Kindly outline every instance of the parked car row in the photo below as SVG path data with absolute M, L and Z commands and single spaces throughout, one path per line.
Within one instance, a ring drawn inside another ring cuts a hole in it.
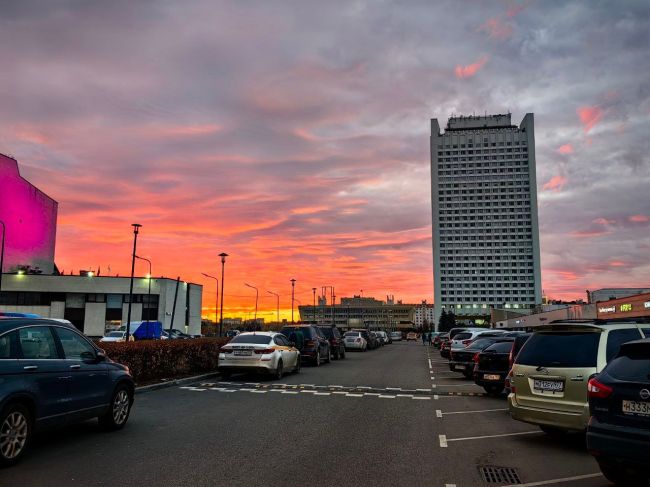
M 441 356 L 448 349 L 450 370 L 459 371 L 496 396 L 506 390 L 509 410 L 513 419 L 539 426 L 546 433 L 557 436 L 572 432 L 586 433 L 587 447 L 598 463 L 605 477 L 617 485 L 650 485 L 648 446 L 650 442 L 650 337 L 650 324 L 599 320 L 565 320 L 538 327 L 531 333 L 496 333 L 492 330 L 452 329 L 446 342 L 441 342 Z
M 134 398 L 134 382 L 128 367 L 113 362 L 95 344 L 68 322 L 35 318 L 0 318 L 0 467 L 16 464 L 24 456 L 34 433 L 97 417 L 100 424 L 106 430 L 117 430 L 124 427 L 129 417 Z
M 153 339 L 186 339 L 199 338 L 201 335 L 191 335 L 176 329 L 162 329 L 162 323 L 154 321 L 139 321 L 137 322 L 131 322 L 129 332 L 132 340 Z M 126 340 L 126 325 L 122 325 L 118 330 L 110 331 L 98 341 L 102 342 L 122 342 Z

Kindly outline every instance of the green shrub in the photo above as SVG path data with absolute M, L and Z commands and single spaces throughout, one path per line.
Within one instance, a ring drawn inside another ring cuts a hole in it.
M 157 381 L 166 378 L 172 378 L 216 371 L 217 367 L 219 350 L 221 346 L 228 342 L 228 338 L 200 338 L 187 340 L 147 340 L 127 342 L 106 342 L 98 343 L 98 346 L 104 350 L 109 358 L 118 363 L 128 366 L 137 384 Z

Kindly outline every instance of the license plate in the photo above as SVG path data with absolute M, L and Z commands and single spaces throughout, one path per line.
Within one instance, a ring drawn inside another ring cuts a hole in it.
M 500 375 L 496 374 L 484 374 L 484 380 L 500 380 Z
M 644 416 L 650 416 L 650 402 L 644 402 L 624 400 L 622 402 L 622 412 L 625 414 Z
M 546 380 L 539 380 L 535 379 L 533 384 L 533 388 L 539 391 L 562 392 L 564 391 L 564 382 L 560 381 Z
M 237 356 L 251 356 L 252 354 L 252 350 L 234 350 L 234 355 Z
M 454 365 L 455 370 L 456 369 L 465 370 L 466 368 L 466 366 L 464 365 Z

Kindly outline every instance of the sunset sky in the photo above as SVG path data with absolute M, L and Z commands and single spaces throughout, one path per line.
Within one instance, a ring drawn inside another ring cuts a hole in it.
M 243 283 L 260 287 L 260 316 L 273 320 L 276 300 L 267 290 L 280 293 L 284 317 L 290 314 L 291 277 L 296 279 L 296 298 L 311 303 L 311 288 L 334 284 L 338 297 L 360 293 L 382 299 L 389 293 L 407 302 L 433 301 L 431 236 L 429 118 L 445 120 L 453 114 L 512 113 L 517 124 L 528 111 L 535 114 L 543 289 L 550 298 L 584 298 L 586 288 L 650 286 L 650 3 L 643 1 L 324 1 L 89 1 L 23 0 L 0 3 L 0 152 L 17 157 L 23 175 L 60 203 L 56 263 L 65 273 L 87 267 L 125 276 L 130 271 L 131 222 L 142 223 L 138 253 L 153 260 L 153 273 L 204 284 L 204 315 L 214 314 L 214 282 L 202 278 L 202 272 L 220 276 L 219 252 L 227 252 L 225 314 L 242 316 L 254 306 L 255 293 Z M 148 268 L 139 262 L 137 274 L 144 275 Z

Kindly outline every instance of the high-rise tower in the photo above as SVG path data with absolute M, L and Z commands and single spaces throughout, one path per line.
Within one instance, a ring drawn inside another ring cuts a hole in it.
M 491 307 L 522 309 L 541 302 L 541 284 L 535 158 L 534 115 L 528 112 L 518 127 L 511 124 L 511 115 L 462 116 L 450 118 L 443 133 L 436 118 L 431 120 L 431 149 L 433 244 L 436 323 L 443 308 L 453 311 L 459 317 L 488 315 Z

